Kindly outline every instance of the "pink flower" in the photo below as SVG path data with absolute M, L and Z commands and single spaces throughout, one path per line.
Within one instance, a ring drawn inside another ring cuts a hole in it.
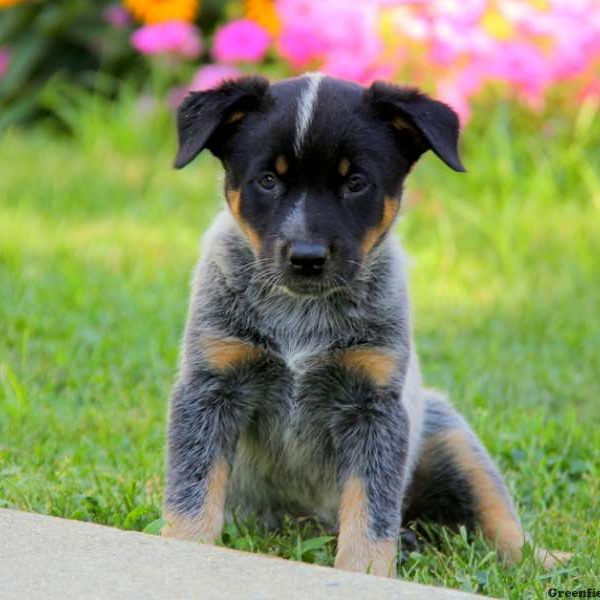
M 364 86 L 369 85 L 378 80 L 386 80 L 388 81 L 393 79 L 395 72 L 395 70 L 393 66 L 389 64 L 379 64 L 381 65 L 372 66 L 363 74 L 363 78 L 361 82 Z
M 371 61 L 367 60 L 360 60 L 359 55 L 355 56 L 347 53 L 330 53 L 322 67 L 322 71 L 331 76 L 344 79 L 358 83 L 365 86 L 369 85 L 377 80 L 386 80 L 391 78 L 395 72 L 391 65 L 373 65 Z
M 270 37 L 267 31 L 255 22 L 248 19 L 241 19 L 230 22 L 216 31 L 212 52 L 216 61 L 224 63 L 233 63 L 239 61 L 255 63 L 263 59 L 268 49 L 270 42 Z
M 470 98 L 487 84 L 500 81 L 511 96 L 536 108 L 542 107 L 549 88 L 567 81 L 573 81 L 573 98 L 590 78 L 597 78 L 597 69 L 600 64 L 600 2 L 596 0 L 548 0 L 542 3 L 525 0 L 331 0 L 274 0 L 282 28 L 276 39 L 278 52 L 295 70 L 320 69 L 329 74 L 367 84 L 375 77 L 392 77 L 405 69 L 417 79 L 416 83 L 427 83 L 432 77 L 438 81 L 440 94 L 461 113 L 463 120 L 468 118 Z M 586 93 L 590 98 L 596 94 L 597 87 L 592 86 Z
M 0 47 L 0 81 L 7 71 L 9 66 L 10 60 L 10 52 L 6 49 Z
M 240 76 L 241 72 L 236 68 L 229 65 L 209 64 L 199 69 L 195 75 L 190 87 L 190 91 L 201 91 L 214 88 L 221 84 L 224 80 L 234 79 Z
M 439 0 L 436 2 L 430 3 L 432 12 L 436 14 L 440 20 L 456 25 L 458 24 L 465 26 L 474 24 L 482 15 L 488 7 L 488 0 Z
M 131 22 L 131 16 L 127 10 L 123 6 L 116 4 L 106 7 L 103 11 L 103 19 L 112 26 L 119 29 L 127 27 Z
M 354 56 L 344 52 L 331 53 L 323 65 L 322 70 L 329 75 L 337 78 L 341 78 L 359 83 L 366 83 L 367 75 L 369 71 L 370 61 L 361 59 L 360 55 Z
M 450 65 L 458 60 L 464 54 L 477 55 L 490 52 L 494 43 L 491 37 L 482 30 L 472 24 L 461 22 L 454 22 L 444 19 L 438 19 L 433 23 L 431 31 L 431 56 L 433 61 L 442 66 Z
M 319 23 L 322 16 L 322 10 L 327 1 L 317 2 L 310 0 L 276 0 L 276 6 L 277 12 L 281 20 L 288 26 L 296 24 L 300 24 L 306 26 L 313 26 Z
M 436 89 L 436 97 L 447 104 L 457 112 L 461 125 L 465 124 L 470 120 L 471 114 L 471 107 L 467 95 L 460 87 L 455 80 L 448 79 L 438 83 Z
M 531 105 L 541 104 L 546 89 L 551 82 L 551 71 L 547 60 L 539 48 L 531 43 L 522 41 L 499 43 L 494 53 L 484 63 L 481 68 L 485 68 L 488 78 L 494 78 L 514 86 Z
M 338 53 L 343 52 L 352 58 L 371 63 L 377 58 L 381 51 L 383 45 L 379 35 L 378 26 L 378 13 L 375 7 L 368 3 L 358 3 L 354 6 L 343 9 L 337 8 L 338 14 L 330 14 L 325 22 L 321 23 L 321 30 L 328 48 L 328 52 Z
M 596 80 L 590 82 L 584 86 L 582 90 L 578 94 L 577 98 L 579 102 L 589 102 L 600 103 L 600 81 Z
M 141 53 L 150 55 L 161 54 L 169 54 L 189 58 L 196 58 L 202 53 L 202 45 L 197 28 L 189 23 L 181 21 L 169 21 L 155 24 L 145 25 L 133 33 L 131 37 L 131 43 Z
M 291 64 L 294 69 L 300 70 L 308 66 L 310 62 L 322 56 L 325 51 L 326 45 L 323 39 L 310 28 L 299 24 L 286 27 L 279 38 L 279 53 Z
M 367 74 L 376 62 L 383 48 L 383 43 L 379 34 L 380 17 L 378 0 L 363 0 L 349 5 L 346 0 L 277 0 L 277 8 L 282 24 L 282 32 L 279 38 L 279 51 L 290 63 L 294 69 L 306 68 L 311 62 L 317 60 L 322 61 L 322 70 L 328 74 L 360 82 L 368 81 L 371 77 Z

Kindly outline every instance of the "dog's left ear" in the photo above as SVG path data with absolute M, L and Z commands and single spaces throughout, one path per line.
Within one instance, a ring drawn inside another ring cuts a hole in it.
M 392 126 L 397 129 L 407 151 L 409 163 L 413 164 L 423 152 L 430 149 L 446 164 L 456 171 L 462 172 L 466 171 L 461 162 L 458 152 L 459 122 L 457 115 L 450 107 L 443 103 L 432 99 L 414 88 L 396 86 L 379 81 L 374 83 L 366 91 L 367 100 L 379 116 L 389 121 Z
M 191 92 L 184 100 L 177 111 L 177 121 L 179 146 L 174 165 L 178 169 L 187 165 L 205 148 L 209 150 L 218 158 L 222 158 L 227 148 L 227 143 L 248 112 L 258 109 L 269 87 L 268 79 L 260 77 L 243 77 L 238 79 L 227 81 L 216 88 L 200 92 Z

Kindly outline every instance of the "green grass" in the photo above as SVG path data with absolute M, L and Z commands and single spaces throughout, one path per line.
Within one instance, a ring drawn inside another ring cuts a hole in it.
M 64 119 L 76 132 L 72 139 L 43 126 L 28 132 L 10 131 L 0 143 L 0 506 L 93 521 L 128 529 L 142 529 L 160 516 L 167 399 L 175 371 L 180 337 L 186 313 L 190 273 L 197 256 L 197 239 L 218 209 L 220 181 L 216 161 L 207 156 L 182 173 L 171 170 L 174 139 L 170 117 L 126 100 L 109 106 L 87 100 L 85 108 L 59 97 Z M 513 598 L 543 597 L 548 586 L 577 590 L 600 584 L 600 318 L 600 174 L 600 117 L 590 108 L 583 108 L 575 120 L 549 119 L 544 126 L 504 108 L 482 110 L 463 139 L 468 175 L 453 174 L 430 155 L 417 168 L 409 187 L 407 213 L 398 228 L 413 259 L 411 280 L 418 346 L 428 383 L 448 390 L 499 463 L 518 502 L 524 522 L 541 546 L 574 552 L 572 562 L 546 575 L 530 558 L 507 569 L 480 539 L 468 544 L 463 535 L 444 532 L 442 547 L 411 555 L 398 574 L 405 579 Z M 331 565 L 335 542 L 311 522 L 290 522 L 283 531 L 266 533 L 254 522 L 228 524 L 222 540 L 229 546 Z

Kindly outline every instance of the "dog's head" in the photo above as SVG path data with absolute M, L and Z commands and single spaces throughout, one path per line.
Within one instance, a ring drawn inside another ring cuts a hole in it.
M 323 293 L 350 282 L 387 233 L 398 211 L 404 178 L 422 153 L 430 149 L 453 170 L 464 171 L 457 150 L 459 128 L 457 116 L 449 107 L 415 90 L 377 82 L 369 88 L 315 74 L 271 84 L 263 78 L 251 77 L 228 82 L 213 90 L 191 93 L 183 102 L 178 113 L 179 149 L 174 166 L 181 169 L 206 148 L 222 161 L 225 171 L 226 196 L 230 208 L 264 268 L 277 275 L 279 283 L 292 293 L 305 294 Z

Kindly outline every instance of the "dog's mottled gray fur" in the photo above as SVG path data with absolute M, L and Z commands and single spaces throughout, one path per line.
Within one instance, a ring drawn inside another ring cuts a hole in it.
M 336 530 L 344 487 L 352 477 L 364 487 L 364 508 L 361 494 L 354 493 L 348 519 L 357 520 L 365 509 L 367 532 L 349 534 L 348 553 L 361 552 L 358 547 L 385 540 L 395 545 L 403 520 L 426 519 L 450 525 L 481 526 L 507 559 L 518 560 L 524 538 L 500 473 L 467 423 L 440 394 L 423 388 L 413 335 L 404 256 L 398 241 L 387 230 L 365 257 L 355 277 L 318 294 L 300 295 L 283 286 L 271 261 L 257 254 L 238 219 L 225 209 L 206 235 L 195 275 L 178 380 L 173 391 L 170 414 L 166 514 L 175 523 L 166 534 L 197 539 L 212 524 L 215 538 L 225 508 L 258 515 L 269 526 L 276 527 L 284 514 L 315 515 Z M 393 373 L 382 380 L 363 368 L 352 369 L 340 357 L 356 349 L 368 352 L 383 349 L 393 363 Z M 210 356 L 211 339 L 251 349 L 247 358 L 220 368 Z M 210 512 L 206 507 L 214 466 L 220 459 L 227 465 L 226 504 L 221 491 L 214 492 Z M 195 126 L 192 113 L 184 113 L 184 147 L 191 148 L 181 164 L 186 164 L 203 146 L 186 138 Z M 312 115 L 300 112 L 300 132 L 294 148 L 305 142 Z M 300 97 L 310 94 L 307 111 L 314 110 L 319 80 L 313 79 Z M 341 559 L 338 566 L 362 570 L 368 567 L 368 555 L 364 562 Z M 176 524 L 204 520 L 199 529 Z M 345 523 L 339 529 L 351 529 L 356 523 Z M 233 189 L 228 171 L 226 191 Z M 304 213 L 290 226 L 298 228 Z
M 223 451 L 233 466 L 228 492 L 228 507 L 259 515 L 274 527 L 284 513 L 317 515 L 334 528 L 343 474 L 352 469 L 370 482 L 371 522 L 375 536 L 396 536 L 401 522 L 401 501 L 413 475 L 423 437 L 437 433 L 441 429 L 459 427 L 467 431 L 477 453 L 509 501 L 501 480 L 483 449 L 464 421 L 438 393 L 424 392 L 412 334 L 403 252 L 392 235 L 381 244 L 353 285 L 320 297 L 297 297 L 269 284 L 232 216 L 224 210 L 206 236 L 202 259 L 196 268 L 179 378 L 172 398 L 169 455 L 169 482 L 166 505 L 180 513 L 194 517 L 202 503 L 202 481 L 217 453 Z M 391 348 L 396 353 L 398 368 L 388 389 L 376 389 L 365 377 L 351 376 L 331 359 L 337 350 L 357 345 Z M 262 360 L 226 375 L 214 375 L 203 361 L 201 340 L 204 336 L 245 340 L 266 350 Z M 473 511 L 466 483 L 461 490 L 453 490 L 455 498 L 435 510 L 443 512 L 458 499 L 461 512 Z M 451 473 L 445 469 L 435 474 L 440 482 L 432 482 L 434 490 Z M 418 497 L 407 509 L 419 517 Z

